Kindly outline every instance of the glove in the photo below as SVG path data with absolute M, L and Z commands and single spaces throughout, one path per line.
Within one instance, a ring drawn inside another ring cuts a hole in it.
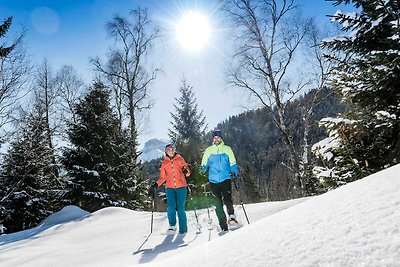
M 237 174 L 231 172 L 230 175 L 231 179 L 235 179 L 236 181 L 237 177 Z
M 203 166 L 202 171 L 202 173 L 204 176 L 207 175 L 208 171 L 208 168 L 205 166 Z
M 182 172 L 186 177 L 186 175 L 188 172 L 188 170 L 186 168 L 182 167 Z
M 156 189 L 157 187 L 158 189 L 158 185 L 156 181 L 152 184 L 152 187 Z

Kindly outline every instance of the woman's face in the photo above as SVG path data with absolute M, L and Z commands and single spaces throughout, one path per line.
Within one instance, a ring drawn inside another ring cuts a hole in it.
M 167 151 L 166 152 L 168 156 L 172 157 L 174 155 L 175 151 L 174 147 L 170 146 L 171 147 L 167 147 Z

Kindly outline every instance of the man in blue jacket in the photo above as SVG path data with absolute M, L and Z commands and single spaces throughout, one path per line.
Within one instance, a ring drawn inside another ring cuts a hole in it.
M 217 198 L 216 208 L 216 212 L 219 222 L 222 231 L 227 231 L 228 227 L 227 223 L 236 225 L 237 221 L 234 212 L 232 197 L 231 192 L 232 188 L 231 183 L 231 177 L 237 175 L 238 170 L 234 154 L 231 148 L 224 144 L 220 130 L 215 130 L 213 133 L 213 144 L 206 149 L 202 158 L 202 163 L 203 171 L 208 174 L 208 179 L 210 183 L 210 187 L 212 194 Z M 225 204 L 227 208 L 229 218 L 228 221 L 222 205 Z

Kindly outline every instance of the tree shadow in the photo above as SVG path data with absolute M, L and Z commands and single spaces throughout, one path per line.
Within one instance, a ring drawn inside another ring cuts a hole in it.
M 4 234 L 0 236 L 0 246 L 20 241 L 25 240 L 38 238 L 38 236 L 41 232 L 45 231 L 50 228 L 58 229 L 63 227 L 67 224 L 73 222 L 77 222 L 85 219 L 91 216 L 91 214 L 86 215 L 82 217 L 56 224 L 48 224 L 42 225 L 42 224 L 34 228 L 25 230 L 19 232 L 7 234 Z

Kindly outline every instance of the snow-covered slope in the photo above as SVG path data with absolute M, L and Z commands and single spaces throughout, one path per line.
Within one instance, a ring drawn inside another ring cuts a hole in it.
M 149 237 L 151 213 L 132 211 L 120 208 L 108 208 L 89 214 L 75 207 L 67 207 L 47 220 L 39 227 L 18 233 L 0 236 L 0 266 L 130 266 L 147 263 L 152 266 L 351 266 L 400 266 L 400 165 L 398 165 L 320 196 L 280 202 L 274 202 L 245 205 L 251 224 L 247 226 L 241 207 L 236 205 L 236 213 L 245 225 L 239 229 L 220 236 L 215 228 L 210 231 L 203 227 L 202 233 L 196 234 L 194 212 L 188 210 L 189 231 L 186 235 L 168 236 L 164 234 L 167 224 L 166 213 L 154 213 L 154 231 Z M 198 211 L 200 221 L 204 226 L 207 216 L 207 210 Z M 216 223 L 215 211 L 212 211 L 212 220 Z
M 379 173 L 365 178 L 304 202 L 258 221 L 238 231 L 233 232 L 217 240 L 211 244 L 204 244 L 180 255 L 162 262 L 159 266 L 175 266 L 177 261 L 183 266 L 400 266 L 400 164 Z

